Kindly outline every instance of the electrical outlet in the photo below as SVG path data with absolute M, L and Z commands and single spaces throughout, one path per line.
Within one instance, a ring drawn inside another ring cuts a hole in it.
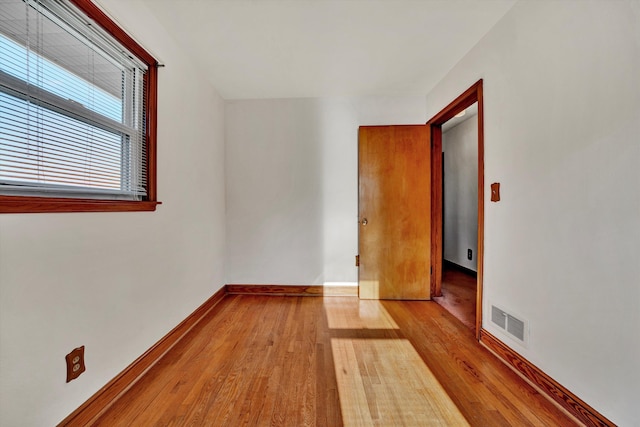
M 66 362 L 67 372 L 67 376 L 66 381 L 67 383 L 77 378 L 86 370 L 85 366 L 84 357 L 84 351 L 85 347 L 81 346 L 73 350 L 67 355 L 65 356 Z
M 468 260 L 472 260 L 473 258 L 473 254 L 472 249 L 468 249 L 467 254 L 467 258 Z

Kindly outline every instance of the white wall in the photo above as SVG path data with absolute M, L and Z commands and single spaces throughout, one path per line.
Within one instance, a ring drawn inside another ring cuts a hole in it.
M 640 257 L 636 248 L 640 239 L 640 119 L 640 5 L 629 1 L 524 1 L 517 4 L 426 98 L 382 98 L 269 100 L 229 102 L 223 123 L 224 103 L 138 0 L 103 0 L 99 1 L 168 67 L 160 70 L 159 197 L 164 203 L 153 213 L 0 215 L 0 425 L 53 425 L 62 419 L 184 318 L 225 282 L 299 284 L 357 280 L 353 257 L 357 251 L 357 126 L 362 124 L 423 123 L 481 77 L 485 79 L 485 301 L 515 312 L 530 322 L 530 340 L 526 348 L 504 339 L 523 355 L 619 425 L 633 425 L 640 416 L 635 397 L 640 395 Z M 82 343 L 87 347 L 87 373 L 65 385 L 64 355 Z M 502 202 L 489 203 L 489 183 L 502 182 Z M 225 193 L 223 156 L 227 165 L 227 260 L 225 273 Z M 484 328 L 502 337 L 489 323 L 485 306 Z
M 0 426 L 44 426 L 58 423 L 180 322 L 224 284 L 223 264 L 225 239 L 224 182 L 224 103 L 143 6 L 134 1 L 100 0 L 110 13 L 167 66 L 159 70 L 158 195 L 163 204 L 153 213 L 4 214 L 0 216 Z M 79 345 L 86 345 L 86 372 L 70 383 L 65 383 L 65 355 Z
M 228 101 L 226 113 L 227 214 L 227 283 L 244 284 L 322 284 L 326 282 L 357 282 L 357 270 L 354 265 L 354 257 L 357 253 L 357 130 L 359 125 L 426 123 L 424 96 L 404 97 L 262 100 Z
M 477 115 L 475 115 L 443 133 L 442 138 L 445 159 L 443 167 L 444 171 L 444 259 L 474 271 L 477 271 L 478 191 L 478 144 Z M 468 260 L 467 255 L 468 248 L 473 250 L 472 260 Z
M 484 78 L 485 112 L 485 204 L 484 327 L 506 341 L 521 354 L 618 425 L 635 426 L 640 418 L 640 309 L 640 167 L 640 3 L 627 1 L 579 1 L 521 1 L 447 75 L 427 97 L 428 116 L 432 116 L 478 79 Z M 489 321 L 489 302 L 520 315 L 530 322 L 530 339 L 526 348 L 503 336 Z M 489 186 L 493 182 L 501 182 L 501 202 L 491 204 Z

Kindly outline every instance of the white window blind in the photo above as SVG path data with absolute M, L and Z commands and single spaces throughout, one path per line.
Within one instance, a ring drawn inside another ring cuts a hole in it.
M 40 195 L 50 197 L 69 197 L 140 200 L 146 196 L 146 166 L 144 74 L 148 67 L 68 2 L 61 0 L 0 0 L 0 195 Z

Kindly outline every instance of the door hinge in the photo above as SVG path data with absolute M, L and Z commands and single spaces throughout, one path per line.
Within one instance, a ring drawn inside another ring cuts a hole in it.
M 360 263 L 359 259 L 359 255 L 356 255 L 355 258 L 355 266 L 358 267 L 359 267 L 359 263 Z

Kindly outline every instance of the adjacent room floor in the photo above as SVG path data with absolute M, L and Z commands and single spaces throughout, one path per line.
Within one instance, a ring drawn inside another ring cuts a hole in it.
M 476 306 L 477 278 L 471 274 L 446 265 L 443 269 L 442 290 L 442 296 L 433 298 L 438 303 L 470 329 L 475 330 L 476 314 Z
M 104 426 L 153 426 L 182 425 L 222 426 L 337 426 L 344 425 L 403 426 L 570 426 L 575 424 L 536 391 L 477 343 L 471 331 L 435 302 L 419 302 L 360 300 L 356 297 L 288 297 L 235 295 L 226 297 L 142 379 L 105 413 L 97 424 Z

